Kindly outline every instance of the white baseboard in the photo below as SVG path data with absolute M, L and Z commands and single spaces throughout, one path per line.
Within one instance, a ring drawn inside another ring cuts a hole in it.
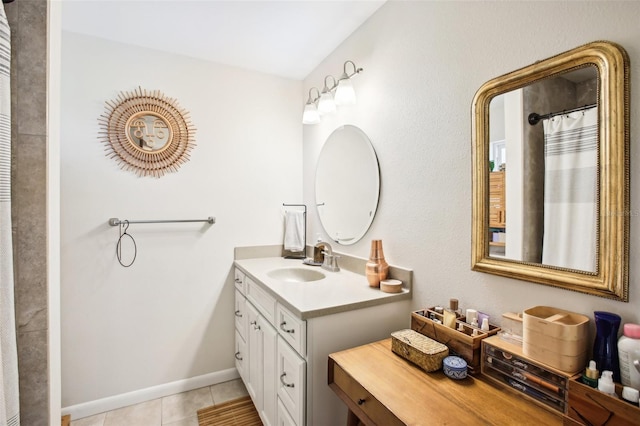
M 112 410 L 139 403 L 179 393 L 236 379 L 240 377 L 235 367 L 229 369 L 194 377 L 125 393 L 62 408 L 62 415 L 71 415 L 71 419 L 75 420 Z

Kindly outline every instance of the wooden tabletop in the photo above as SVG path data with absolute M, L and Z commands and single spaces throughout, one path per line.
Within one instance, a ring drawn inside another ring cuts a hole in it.
M 342 370 L 367 391 L 402 423 L 408 425 L 497 425 L 501 426 L 514 424 L 523 425 L 562 425 L 561 416 L 538 406 L 513 392 L 499 388 L 478 377 L 468 377 L 462 380 L 453 380 L 448 378 L 440 371 L 427 373 L 391 351 L 391 338 L 381 341 L 331 354 L 329 358 L 329 384 L 355 414 L 362 413 L 349 395 L 334 382 L 334 371 Z M 360 418 L 367 423 L 377 424 L 380 419 Z M 363 414 L 359 417 L 367 417 Z

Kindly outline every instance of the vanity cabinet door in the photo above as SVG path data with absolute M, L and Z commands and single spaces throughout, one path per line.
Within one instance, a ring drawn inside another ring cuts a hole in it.
M 263 386 L 262 390 L 263 396 L 263 407 L 260 415 L 265 426 L 274 426 L 277 421 L 277 388 L 276 384 L 277 346 L 277 332 L 275 328 L 262 317 L 260 316 L 258 322 L 262 336 L 262 345 L 263 351 L 262 362 Z
M 248 337 L 247 341 L 249 348 L 248 366 L 249 372 L 249 379 L 245 384 L 257 410 L 260 412 L 262 408 L 262 382 L 263 374 L 262 369 L 263 349 L 261 327 L 258 323 L 259 316 L 258 312 L 251 303 L 247 303 L 248 323 Z
M 281 400 L 278 397 L 277 406 L 277 426 L 296 426 L 296 424 L 289 413 L 288 413 Z
M 278 337 L 277 352 L 277 372 L 278 380 L 277 384 L 278 388 L 277 393 L 278 397 L 295 422 L 296 425 L 303 426 L 305 417 L 305 409 L 306 363 L 286 342 L 283 338 Z
M 249 378 L 247 364 L 249 354 L 248 353 L 247 346 L 245 341 L 236 329 L 235 336 L 235 365 L 241 377 L 245 383 L 249 383 Z

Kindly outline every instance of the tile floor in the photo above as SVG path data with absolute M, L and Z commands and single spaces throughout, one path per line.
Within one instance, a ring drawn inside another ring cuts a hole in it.
M 71 426 L 181 426 L 198 426 L 197 410 L 247 395 L 249 395 L 242 381 L 238 379 L 222 383 L 141 403 L 88 417 L 71 421 Z

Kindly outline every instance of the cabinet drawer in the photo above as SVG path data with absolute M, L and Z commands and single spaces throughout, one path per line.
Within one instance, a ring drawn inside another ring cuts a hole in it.
M 246 340 L 247 338 L 248 322 L 248 318 L 246 308 L 246 299 L 240 292 L 236 290 L 235 295 L 235 307 L 234 311 L 235 321 L 235 327 L 238 333 Z
M 306 356 L 306 321 L 300 319 L 295 316 L 287 309 L 278 302 L 276 312 L 276 326 L 280 335 L 302 356 Z
M 245 285 L 245 274 L 240 270 L 236 268 L 234 274 L 234 282 L 236 289 L 242 293 L 242 294 L 246 294 Z
M 245 383 L 249 381 L 247 364 L 248 358 L 247 346 L 245 341 L 236 330 L 235 337 L 235 365 L 241 377 Z
M 276 304 L 276 300 L 250 278 L 245 276 L 245 280 L 246 294 L 248 299 L 270 323 L 274 324 Z
M 287 344 L 283 338 L 278 337 L 277 362 L 277 395 L 288 412 L 297 425 L 304 425 L 305 407 L 305 389 L 306 383 L 305 370 L 306 362 Z
M 282 402 L 278 397 L 277 406 L 277 419 L 276 426 L 298 426 L 287 411 Z
M 338 364 L 334 364 L 333 369 L 333 383 L 342 390 L 351 401 L 370 419 L 374 419 L 378 425 L 403 425 L 403 423 L 398 419 L 381 403 L 376 399 L 363 387 L 343 370 Z M 357 415 L 361 414 L 357 410 L 353 410 Z

